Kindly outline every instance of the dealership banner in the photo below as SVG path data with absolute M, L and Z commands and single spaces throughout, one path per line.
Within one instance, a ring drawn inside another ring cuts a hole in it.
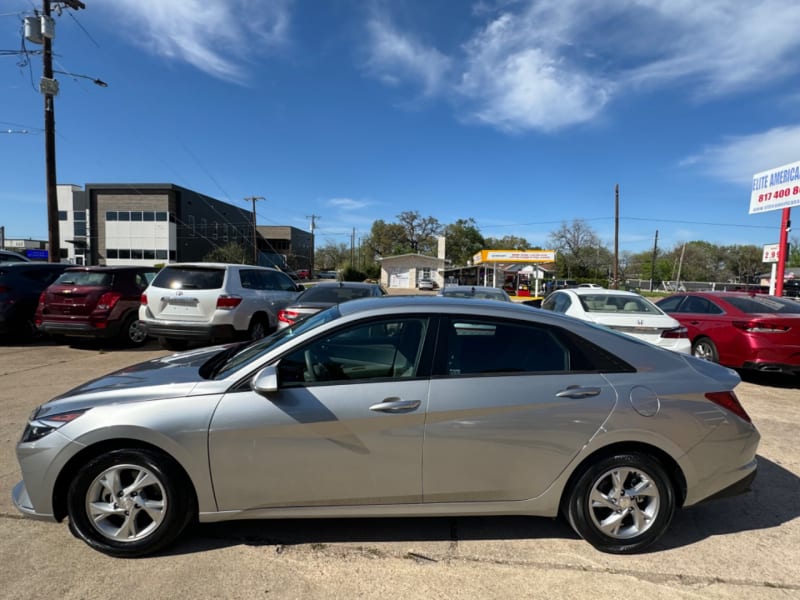
M 752 214 L 800 206 L 800 161 L 758 173 L 753 178 L 749 214 Z

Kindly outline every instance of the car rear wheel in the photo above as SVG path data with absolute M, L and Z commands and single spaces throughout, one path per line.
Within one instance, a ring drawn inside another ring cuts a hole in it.
M 141 346 L 146 342 L 148 337 L 146 329 L 140 320 L 132 313 L 124 322 L 120 334 L 120 341 L 124 344 L 130 346 Z
M 565 512 L 572 527 L 580 536 L 599 550 L 610 553 L 625 554 L 638 552 L 655 542 L 668 528 L 675 510 L 675 494 L 667 473 L 659 462 L 648 455 L 634 452 L 610 456 L 587 466 L 578 477 L 569 493 Z
M 264 317 L 256 316 L 252 320 L 248 329 L 248 339 L 253 340 L 261 339 L 267 335 L 269 328 L 268 323 Z
M 702 337 L 695 340 L 692 345 L 692 353 L 695 357 L 717 363 L 719 359 L 718 351 L 713 341 L 706 337 Z
M 94 549 L 115 557 L 134 557 L 154 552 L 174 541 L 194 517 L 195 504 L 187 491 L 189 487 L 182 472 L 170 458 L 160 453 L 147 450 L 129 449 L 113 451 L 94 458 L 81 468 L 69 486 L 67 500 L 70 531 Z

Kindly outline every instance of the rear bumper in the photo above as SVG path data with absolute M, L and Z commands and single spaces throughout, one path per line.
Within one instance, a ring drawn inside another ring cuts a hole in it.
M 781 373 L 789 375 L 795 375 L 800 376 L 800 364 L 773 363 L 771 362 L 759 362 L 747 361 L 742 366 L 743 369 L 755 370 L 760 372 L 773 373 Z
M 117 321 L 108 321 L 106 327 L 102 328 L 98 328 L 87 322 L 63 322 L 45 321 L 37 327 L 40 332 L 50 335 L 60 335 L 65 336 L 103 339 L 116 337 L 120 331 L 121 323 Z
M 142 322 L 149 336 L 194 341 L 236 339 L 237 333 L 232 324 L 216 325 L 198 323 L 169 321 L 155 322 L 144 320 Z

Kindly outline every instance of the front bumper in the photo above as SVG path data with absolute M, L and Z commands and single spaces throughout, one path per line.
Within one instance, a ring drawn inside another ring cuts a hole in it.
M 21 481 L 14 486 L 12 493 L 12 501 L 16 508 L 25 516 L 36 520 L 49 521 L 56 521 L 54 514 L 45 514 L 36 512 L 25 485 L 24 481 Z

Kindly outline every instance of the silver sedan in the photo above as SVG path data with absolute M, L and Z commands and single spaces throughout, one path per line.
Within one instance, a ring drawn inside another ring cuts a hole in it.
M 677 508 L 746 490 L 755 475 L 759 435 L 734 393 L 740 377 L 732 370 L 554 313 L 498 301 L 405 296 L 351 301 L 318 313 L 267 338 L 252 343 L 205 348 L 152 360 L 89 382 L 34 409 L 16 450 L 24 479 L 13 489 L 14 504 L 28 517 L 59 521 L 68 516 L 70 529 L 92 547 L 113 556 L 130 557 L 155 552 L 173 542 L 190 523 L 237 519 L 449 515 L 563 515 L 579 535 L 603 552 L 628 553 L 644 550 L 666 531 Z

